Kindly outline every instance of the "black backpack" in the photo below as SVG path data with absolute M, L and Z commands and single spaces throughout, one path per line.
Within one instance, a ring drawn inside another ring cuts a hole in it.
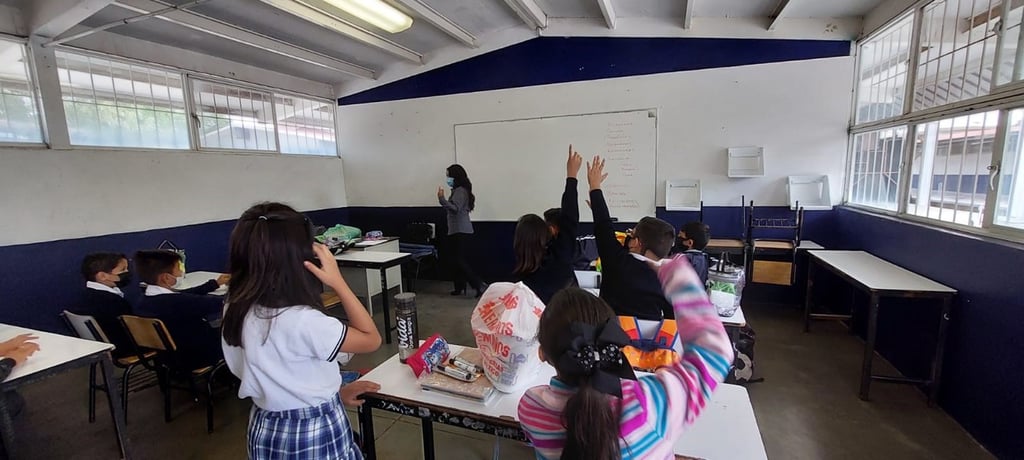
M 734 362 L 727 375 L 726 379 L 726 383 L 735 384 L 743 384 L 760 382 L 764 380 L 763 378 L 754 378 L 755 369 L 754 350 L 756 335 L 753 329 L 748 326 L 737 328 L 728 327 L 731 330 L 736 329 L 730 336 L 734 338 L 733 342 L 733 346 L 735 354 Z

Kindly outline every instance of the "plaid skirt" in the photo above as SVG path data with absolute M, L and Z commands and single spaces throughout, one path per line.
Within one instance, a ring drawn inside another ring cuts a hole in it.
M 254 406 L 251 412 L 248 430 L 248 455 L 250 459 L 263 460 L 302 460 L 306 459 L 361 460 L 363 456 L 354 439 L 353 434 L 339 395 L 335 394 L 334 399 L 319 406 L 283 411 L 267 411 Z

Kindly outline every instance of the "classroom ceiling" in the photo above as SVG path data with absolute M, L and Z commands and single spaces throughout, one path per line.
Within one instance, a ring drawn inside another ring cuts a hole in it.
M 188 11 L 172 11 L 142 21 L 111 27 L 107 32 L 190 50 L 335 86 L 339 96 L 428 70 L 539 36 L 653 36 L 712 36 L 730 36 L 732 28 L 721 25 L 734 20 L 746 27 L 756 23 L 767 37 L 793 38 L 786 33 L 787 22 L 773 19 L 815 19 L 826 20 L 861 18 L 883 0 L 383 0 L 414 18 L 410 29 L 392 35 L 343 12 L 325 0 L 208 0 L 197 3 L 193 0 L 0 0 L 3 4 L 26 10 L 26 30 L 51 38 L 45 32 L 57 30 L 59 38 L 178 4 Z M 296 16 L 296 9 L 312 11 L 319 19 Z M 47 15 L 55 15 L 61 20 L 55 27 Z M 611 9 L 611 16 L 606 18 L 605 9 Z M 345 31 L 325 26 L 330 23 Z M 820 37 L 849 39 L 853 37 Z

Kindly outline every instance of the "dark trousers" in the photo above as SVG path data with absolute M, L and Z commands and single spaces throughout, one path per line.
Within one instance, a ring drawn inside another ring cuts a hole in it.
M 482 289 L 483 283 L 470 265 L 467 259 L 468 245 L 469 239 L 473 235 L 463 233 L 449 234 L 449 248 L 450 262 L 455 291 L 464 291 L 468 282 L 473 289 Z

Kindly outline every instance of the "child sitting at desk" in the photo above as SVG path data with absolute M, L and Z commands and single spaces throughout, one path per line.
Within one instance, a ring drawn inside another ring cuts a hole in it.
M 142 282 L 147 284 L 144 296 L 136 309 L 136 315 L 155 318 L 162 320 L 176 344 L 184 365 L 194 369 L 217 364 L 223 357 L 217 331 L 209 322 L 220 320 L 223 312 L 223 298 L 204 295 L 215 290 L 231 278 L 226 274 L 195 288 L 177 291 L 172 288 L 182 283 L 181 256 L 173 251 L 159 250 L 137 251 L 135 258 L 135 269 Z
M 678 258 L 649 264 L 657 273 L 665 295 L 673 306 L 684 351 L 680 359 L 670 366 L 660 368 L 652 375 L 636 377 L 621 349 L 630 342 L 612 310 L 604 301 L 582 290 L 571 288 L 558 293 L 542 313 L 538 331 L 541 359 L 551 364 L 557 373 L 548 385 L 528 389 L 518 405 L 519 420 L 539 459 L 673 459 L 673 444 L 683 430 L 699 416 L 712 392 L 724 379 L 733 358 L 733 349 L 715 308 L 708 300 L 696 274 L 684 258 Z
M 552 229 L 549 223 L 534 214 L 523 215 L 517 223 L 514 239 L 514 249 L 516 256 L 515 276 L 532 290 L 545 305 L 557 291 L 574 284 L 575 278 L 573 266 L 579 217 L 577 186 L 577 176 L 582 164 L 582 157 L 570 147 L 566 168 L 565 188 L 561 200 L 562 207 L 557 214 L 557 225 Z M 550 210 L 544 214 L 549 215 Z
M 602 280 L 600 295 L 618 315 L 636 317 L 640 319 L 659 321 L 664 318 L 672 318 L 672 308 L 663 295 L 657 277 L 647 268 L 646 261 L 663 259 L 668 255 L 673 243 L 675 231 L 671 224 L 653 217 L 643 217 L 634 229 L 631 236 L 626 239 L 625 246 L 616 238 L 610 214 L 600 186 L 608 175 L 604 173 L 604 160 L 596 155 L 593 162 L 588 162 L 587 171 L 590 188 L 590 202 L 594 219 L 595 232 L 601 264 Z
M 279 203 L 256 204 L 242 215 L 230 237 L 230 263 L 232 275 L 223 325 L 223 351 L 228 368 L 241 380 L 239 398 L 252 398 L 254 405 L 248 422 L 248 459 L 362 459 L 342 404 L 359 405 L 355 398 L 362 392 L 379 390 L 379 385 L 367 382 L 356 382 L 343 387 L 336 359 L 344 352 L 368 353 L 379 349 L 381 337 L 372 318 L 341 276 L 333 255 L 326 246 L 314 242 L 310 221 L 292 208 Z M 348 319 L 348 325 L 324 313 L 320 294 L 325 284 L 337 293 Z
M 684 254 L 700 277 L 702 282 L 706 285 L 708 280 L 710 263 L 708 256 L 704 251 L 710 239 L 710 228 L 705 224 L 699 221 L 695 221 L 685 224 L 680 230 L 676 239 L 676 245 L 673 247 L 672 254 Z
M 85 289 L 79 302 L 73 310 L 74 313 L 93 316 L 101 330 L 115 347 L 113 352 L 116 357 L 126 356 L 132 353 L 132 345 L 123 327 L 118 320 L 118 316 L 132 314 L 131 304 L 126 300 L 121 289 L 127 286 L 131 280 L 131 273 L 128 268 L 128 260 L 124 254 L 104 252 L 86 255 L 81 264 L 81 273 L 85 281 Z

